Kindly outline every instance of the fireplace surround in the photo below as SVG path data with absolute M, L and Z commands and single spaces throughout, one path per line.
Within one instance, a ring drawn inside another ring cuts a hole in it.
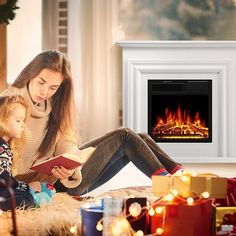
M 161 138 L 157 138 L 158 145 L 164 149 L 167 153 L 178 161 L 184 163 L 228 163 L 232 162 L 236 163 L 236 107 L 234 104 L 236 97 L 236 42 L 232 41 L 118 41 L 118 45 L 122 47 L 123 57 L 123 125 L 133 129 L 138 132 L 151 132 L 149 111 L 150 109 L 150 97 L 148 89 L 150 89 L 150 84 L 154 84 L 157 93 L 163 91 L 163 81 L 174 84 L 191 82 L 190 90 L 200 87 L 204 80 L 211 87 L 207 94 L 203 91 L 202 97 L 206 97 L 200 102 L 206 107 L 199 113 L 203 114 L 205 125 L 209 130 L 209 136 L 204 140 L 185 140 L 180 137 L 180 141 L 172 140 L 167 142 Z M 171 94 L 172 87 L 165 90 L 170 94 L 165 98 L 159 93 L 160 106 L 164 104 L 173 95 L 171 104 L 176 100 L 175 108 L 168 108 L 172 113 L 181 107 L 182 111 L 178 114 L 186 114 L 187 110 L 182 108 L 186 104 L 179 105 L 178 98 L 179 94 Z M 187 93 L 183 96 L 185 101 L 187 101 L 192 98 L 191 106 L 194 105 L 194 94 L 191 95 Z M 204 114 L 204 109 L 206 109 L 208 114 Z M 158 100 L 154 100 L 153 100 L 156 105 Z M 177 129 L 177 132 L 184 132 Z M 196 116 L 196 112 L 191 116 Z M 183 87 L 187 85 L 178 85 Z

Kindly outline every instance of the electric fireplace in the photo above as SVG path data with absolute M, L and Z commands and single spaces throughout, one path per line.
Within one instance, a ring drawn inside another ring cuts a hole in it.
M 235 104 L 236 72 L 236 42 L 182 41 L 121 41 L 117 43 L 122 47 L 123 73 L 123 91 L 122 95 L 123 103 L 123 126 L 130 128 L 139 133 L 149 133 L 163 150 L 175 160 L 181 163 L 223 163 L 236 162 L 236 108 Z
M 156 142 L 212 142 L 212 80 L 148 80 L 148 132 Z

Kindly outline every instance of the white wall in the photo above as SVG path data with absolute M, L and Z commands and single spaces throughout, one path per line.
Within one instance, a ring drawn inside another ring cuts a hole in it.
M 18 10 L 16 10 L 16 16 L 14 20 L 7 26 L 7 79 L 8 83 L 12 83 L 20 72 L 42 49 L 42 0 L 21 0 L 17 2 Z

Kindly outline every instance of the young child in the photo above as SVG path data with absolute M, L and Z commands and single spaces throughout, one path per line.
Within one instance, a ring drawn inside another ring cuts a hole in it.
M 17 149 L 19 147 L 24 126 L 24 122 L 26 117 L 27 111 L 27 106 L 22 96 L 15 96 L 9 97 L 0 97 L 0 179 L 7 181 L 11 180 L 14 193 L 16 201 L 16 206 L 23 206 L 26 208 L 34 206 L 34 200 L 32 196 L 29 191 L 30 190 L 29 186 L 26 182 L 20 181 L 13 177 L 13 173 L 12 172 L 16 171 L 16 164 L 19 160 L 17 153 Z M 0 197 L 5 199 L 0 205 L 1 210 L 9 210 L 11 206 L 10 200 L 10 196 L 6 188 L 0 185 Z M 14 158 L 12 157 L 14 152 Z
M 23 97 L 19 96 L 14 96 L 10 97 L 6 96 L 4 97 L 0 97 L 0 179 L 1 179 L 7 182 L 11 179 L 12 189 L 13 189 L 16 201 L 16 206 L 20 206 L 26 208 L 32 207 L 40 204 L 39 199 L 45 200 L 41 196 L 46 196 L 46 202 L 51 195 L 47 196 L 41 194 L 42 187 L 47 190 L 44 183 L 35 182 L 28 184 L 26 182 L 20 181 L 13 177 L 13 173 L 17 171 L 17 164 L 19 164 L 20 159 L 18 155 L 18 150 L 20 145 L 22 145 L 22 135 L 24 127 L 24 123 L 27 113 L 27 106 Z M 2 201 L 0 203 L 0 209 L 5 210 L 9 210 L 11 207 L 10 196 L 7 189 L 0 185 L 0 197 Z M 38 189 L 35 187 L 38 186 Z M 38 195 L 38 191 L 40 192 Z

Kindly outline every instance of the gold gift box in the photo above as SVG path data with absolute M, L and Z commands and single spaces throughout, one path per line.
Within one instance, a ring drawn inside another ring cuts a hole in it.
M 225 198 L 226 194 L 227 186 L 227 179 L 225 178 L 219 177 L 191 176 L 185 175 L 181 175 L 183 176 L 152 176 L 152 190 L 154 194 L 155 195 L 159 197 L 163 196 L 169 193 L 173 190 L 177 190 L 179 194 L 183 195 L 185 197 L 190 196 L 193 194 L 201 195 L 204 191 L 209 193 L 209 197 L 214 198 Z
M 216 207 L 216 227 L 220 227 L 220 225 L 221 225 L 226 214 L 231 214 L 229 215 L 236 213 L 236 207 Z

